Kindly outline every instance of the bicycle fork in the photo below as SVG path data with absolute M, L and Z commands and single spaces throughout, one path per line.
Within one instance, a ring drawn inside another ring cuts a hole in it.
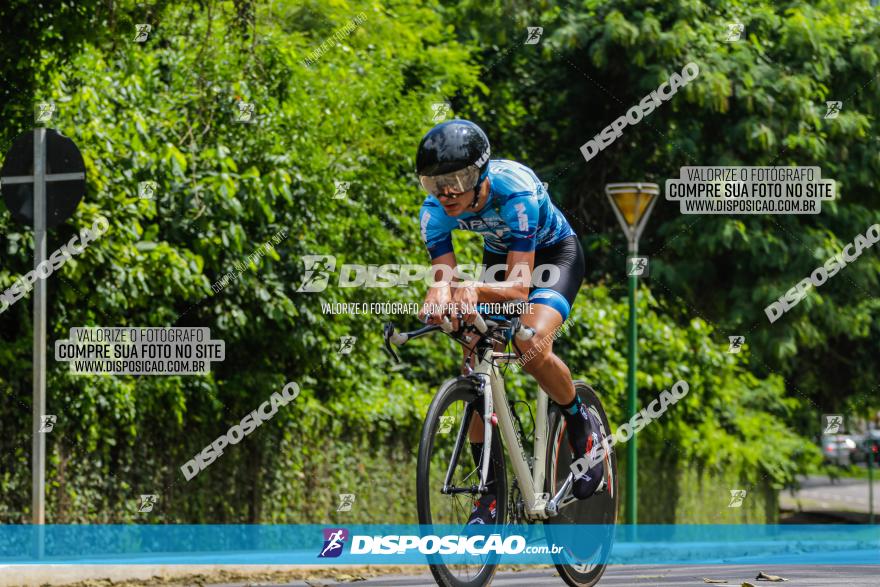
M 519 435 L 515 431 L 509 405 L 501 399 L 499 406 L 504 412 L 500 417 L 495 414 L 495 404 L 493 395 L 496 386 L 492 379 L 498 374 L 477 371 L 468 376 L 476 385 L 477 399 L 466 406 L 459 428 L 441 494 L 461 494 L 465 493 L 485 495 L 489 490 L 486 481 L 488 477 L 494 429 L 496 425 L 509 447 L 515 478 L 521 481 L 526 510 L 532 519 L 541 519 L 554 516 L 574 499 L 569 493 L 573 482 L 573 475 L 570 471 L 561 487 L 551 499 L 538 499 L 536 492 L 543 492 L 544 478 L 544 458 L 547 441 L 546 417 L 548 398 L 543 391 L 539 392 L 533 470 L 530 471 Z M 481 396 L 483 401 L 483 451 L 478 482 L 468 487 L 455 487 L 451 485 L 461 452 L 467 439 L 471 420 L 475 414 Z M 499 387 L 499 393 L 503 393 L 503 387 Z
M 441 493 L 445 495 L 463 493 L 474 493 L 474 488 L 458 488 L 451 485 L 453 475 L 458 463 L 458 459 L 464 444 L 467 435 L 471 417 L 475 411 L 474 404 L 470 403 L 465 407 L 465 412 L 460 424 L 455 443 L 452 456 L 449 463 Z M 476 488 L 477 492 L 480 489 Z
M 491 417 L 494 410 L 492 400 L 491 393 L 486 393 L 489 376 L 482 374 L 474 374 L 468 377 L 476 380 L 477 392 L 477 400 L 467 404 L 457 434 L 452 457 L 449 463 L 441 493 L 446 494 L 454 494 L 467 493 L 484 495 L 489 492 L 486 482 L 488 475 L 491 455 L 492 433 Z M 472 418 L 477 410 L 477 406 L 480 396 L 482 396 L 485 408 L 483 413 L 484 431 L 483 454 L 481 460 L 478 483 L 469 487 L 455 487 L 451 485 L 453 476 L 457 466 L 459 457 L 467 439 Z

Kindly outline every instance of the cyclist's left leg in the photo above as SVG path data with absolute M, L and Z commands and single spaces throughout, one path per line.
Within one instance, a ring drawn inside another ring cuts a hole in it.
M 553 352 L 553 341 L 568 314 L 583 280 L 585 270 L 582 250 L 577 238 L 573 236 L 545 249 L 536 252 L 535 268 L 544 263 L 554 265 L 560 270 L 557 282 L 530 291 L 530 313 L 521 316 L 521 322 L 535 330 L 535 334 L 529 341 L 517 342 L 522 368 L 536 379 L 541 387 L 562 409 L 566 420 L 567 435 L 576 459 L 587 454 L 594 461 L 600 445 L 600 422 L 586 407 L 576 395 L 569 367 Z M 602 482 L 604 464 L 600 461 L 574 480 L 573 494 L 582 500 L 592 495 Z
M 521 316 L 522 323 L 535 331 L 535 335 L 526 342 L 516 341 L 517 349 L 520 355 L 520 364 L 525 371 L 535 378 L 545 392 L 559 405 L 569 405 L 575 398 L 575 391 L 570 371 L 566 364 L 553 352 L 554 335 L 563 323 L 563 317 L 558 310 L 550 306 L 533 302 L 530 308 L 530 312 Z
M 549 396 L 560 405 L 568 405 L 577 398 L 570 371 L 563 361 L 553 353 L 553 341 L 558 331 L 568 316 L 584 277 L 585 265 L 582 249 L 577 237 L 573 235 L 555 244 L 536 251 L 534 264 L 536 277 L 543 277 L 542 265 L 556 267 L 556 280 L 551 283 L 544 283 L 539 287 L 533 287 L 529 294 L 529 311 L 521 316 L 521 322 L 536 332 L 530 340 L 523 342 L 515 340 L 517 350 L 520 354 L 520 364 L 525 371 L 534 377 Z

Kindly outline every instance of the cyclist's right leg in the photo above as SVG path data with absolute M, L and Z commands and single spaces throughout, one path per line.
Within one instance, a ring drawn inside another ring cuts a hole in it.
M 495 486 L 495 474 L 494 467 L 489 466 L 486 484 L 490 492 L 476 499 L 467 525 L 484 524 L 494 524 L 496 520 L 496 502 L 495 493 L 491 491 Z M 469 423 L 468 434 L 474 465 L 476 469 L 476 475 L 480 475 L 480 468 L 484 446 L 483 406 L 479 405 Z M 472 369 L 474 365 L 474 358 L 469 348 L 463 348 L 462 374 L 467 374 L 469 365 Z M 499 455 L 492 455 L 493 460 Z

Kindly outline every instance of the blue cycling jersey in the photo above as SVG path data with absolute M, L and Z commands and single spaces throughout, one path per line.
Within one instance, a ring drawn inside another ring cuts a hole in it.
M 485 249 L 497 253 L 506 253 L 510 251 L 530 251 L 547 247 L 575 234 L 565 217 L 553 204 L 548 193 L 531 169 L 517 162 L 506 160 L 490 160 L 488 170 L 490 185 L 489 196 L 485 207 L 478 212 L 466 212 L 457 217 L 448 216 L 439 200 L 433 195 L 427 196 L 420 210 L 421 235 L 432 259 L 452 251 L 451 231 L 457 229 L 477 232 L 483 236 Z

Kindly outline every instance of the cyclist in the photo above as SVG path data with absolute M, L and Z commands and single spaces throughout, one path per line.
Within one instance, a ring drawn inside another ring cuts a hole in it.
M 529 311 L 521 315 L 521 322 L 536 332 L 528 342 L 516 342 L 524 370 L 537 380 L 543 390 L 564 409 L 569 443 L 576 459 L 588 453 L 593 458 L 598 447 L 600 423 L 576 395 L 569 367 L 552 351 L 553 334 L 568 316 L 585 273 L 584 255 L 577 236 L 531 168 L 510 160 L 490 159 L 490 146 L 486 134 L 473 122 L 457 119 L 441 123 L 430 130 L 419 143 L 416 165 L 421 185 L 428 192 L 420 211 L 421 234 L 436 274 L 451 275 L 457 264 L 450 232 L 456 228 L 480 233 L 484 239 L 483 267 L 503 265 L 507 272 L 490 270 L 482 275 L 480 281 L 438 280 L 428 290 L 420 317 L 438 325 L 446 315 L 457 330 L 460 326 L 459 314 L 464 322 L 474 322 L 474 305 L 481 302 L 501 302 L 529 299 Z M 576 478 L 572 494 L 584 500 L 595 492 L 603 477 L 603 462 Z M 468 524 L 495 523 L 495 497 L 490 493 L 476 500 Z M 476 467 L 483 452 L 483 418 L 473 418 L 468 432 Z M 536 265 L 549 265 L 559 268 L 556 281 L 533 288 L 532 271 Z M 493 466 L 486 486 L 493 487 Z

